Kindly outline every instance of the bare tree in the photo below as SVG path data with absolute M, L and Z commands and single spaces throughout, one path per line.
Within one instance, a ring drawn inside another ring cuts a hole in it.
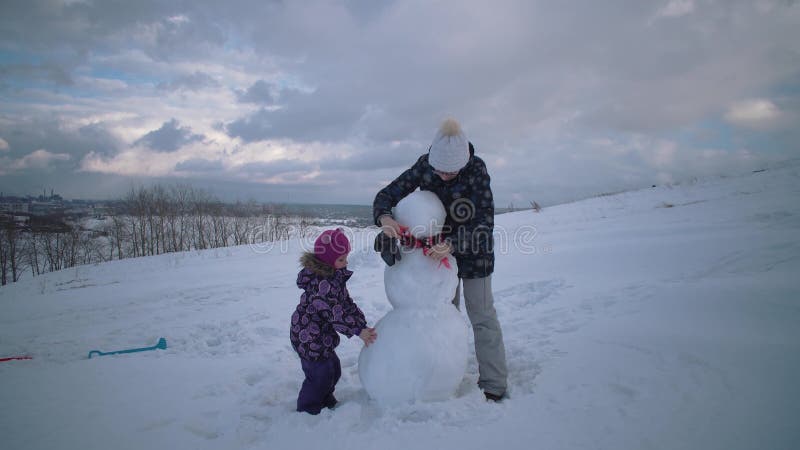
M 43 244 L 42 248 L 47 266 L 47 272 L 51 272 L 61 270 L 62 268 L 64 248 L 63 237 L 63 233 L 53 232 L 55 233 L 41 233 L 41 243 Z
M 163 186 L 159 184 L 152 187 L 151 208 L 151 218 L 150 222 L 151 226 L 151 232 L 155 254 L 160 254 L 166 252 L 165 246 L 166 234 L 166 219 L 169 200 L 167 192 Z
M 208 198 L 205 192 L 197 190 L 191 190 L 191 208 L 193 219 L 193 228 L 194 248 L 200 250 L 208 248 L 206 216 L 208 209 Z
M 165 216 L 165 238 L 169 244 L 166 247 L 167 251 L 177 252 L 185 250 L 184 246 L 185 220 L 187 205 L 188 188 L 179 185 L 171 187 L 166 208 L 164 212 Z
M 8 240 L 7 234 L 4 230 L 8 227 L 14 227 L 13 223 L 8 225 L 4 225 L 0 234 L 0 285 L 6 285 L 8 282 L 8 277 L 10 258 L 10 244 Z
M 38 244 L 38 238 L 35 233 L 31 232 L 25 242 L 25 247 L 23 251 L 28 265 L 30 268 L 33 276 L 40 275 L 43 271 L 40 265 L 41 259 L 39 256 L 40 247 Z

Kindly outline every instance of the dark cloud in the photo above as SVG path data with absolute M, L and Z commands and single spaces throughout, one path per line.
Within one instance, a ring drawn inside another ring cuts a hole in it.
M 70 162 L 76 165 L 84 155 L 90 152 L 106 155 L 116 154 L 122 146 L 120 140 L 116 137 L 101 123 L 96 123 L 84 126 L 77 129 L 68 128 L 61 120 L 51 117 L 37 117 L 32 119 L 25 119 L 12 122 L 0 121 L 0 135 L 9 145 L 10 151 L 5 153 L 9 156 L 18 158 L 40 149 L 44 149 L 50 152 L 70 155 Z
M 0 42 L 16 53 L 24 54 L 25 58 L 36 60 L 45 59 L 48 63 L 58 65 L 66 74 L 67 79 L 72 79 L 72 71 L 86 61 L 90 54 L 102 54 L 114 48 L 123 48 L 132 44 L 129 33 L 141 24 L 149 23 L 163 17 L 169 17 L 169 10 L 157 2 L 144 1 L 140 2 L 102 1 L 74 2 L 64 2 L 52 0 L 10 0 L 0 3 Z
M 37 64 L 16 64 L 12 63 L 0 66 L 0 78 L 9 79 L 24 79 L 30 81 L 41 81 L 54 84 L 60 86 L 70 86 L 75 83 L 70 73 L 70 69 L 53 63 Z
M 207 14 L 208 8 L 199 3 L 189 8 L 178 2 L 163 2 L 148 0 L 134 2 L 97 0 L 66 2 L 54 0 L 10 0 L 0 2 L 0 47 L 9 51 L 10 58 L 5 58 L 1 69 L 3 77 L 24 85 L 38 79 L 62 86 L 72 85 L 77 72 L 89 66 L 114 73 L 125 70 L 124 77 L 137 76 L 141 78 L 154 76 L 152 68 L 134 67 L 122 61 L 109 63 L 109 67 L 98 67 L 97 59 L 116 59 L 120 52 L 132 50 L 143 53 L 154 60 L 167 62 L 194 61 L 220 51 L 227 41 L 228 33 L 224 30 L 225 20 Z
M 248 116 L 227 124 L 226 131 L 232 137 L 237 137 L 247 142 L 284 138 L 305 142 L 312 141 L 335 141 L 345 139 L 351 135 L 356 122 L 362 114 L 362 106 L 348 99 L 346 93 L 324 86 L 311 93 L 303 94 L 290 91 L 281 99 L 282 107 L 276 110 L 262 109 Z
M 355 154 L 342 158 L 324 157 L 320 162 L 320 167 L 326 170 L 342 170 L 358 172 L 363 171 L 371 171 L 383 169 L 393 169 L 404 170 L 412 166 L 420 156 L 427 152 L 427 147 L 410 144 L 404 144 L 393 146 L 389 146 L 381 144 L 368 145 Z
M 143 145 L 154 150 L 169 152 L 177 150 L 187 144 L 198 141 L 202 141 L 205 137 L 203 135 L 193 134 L 190 127 L 182 127 L 177 120 L 173 118 L 169 121 L 164 123 L 160 129 L 149 132 L 136 141 L 133 145 Z
M 196 158 L 188 160 L 176 164 L 175 169 L 176 171 L 197 173 L 212 173 L 221 172 L 224 168 L 223 164 L 221 160 L 210 160 L 199 158 Z
M 237 98 L 241 103 L 248 103 L 259 104 L 267 106 L 289 105 L 302 100 L 305 96 L 309 95 L 309 93 L 288 87 L 282 87 L 275 83 L 268 82 L 264 80 L 258 80 L 245 90 L 236 92 Z
M 226 33 L 218 23 L 200 12 L 182 11 L 181 13 L 161 21 L 158 28 L 154 45 L 148 48 L 148 53 L 157 60 L 172 61 L 184 60 L 185 55 L 194 55 L 200 51 L 222 47 L 226 41 Z
M 100 123 L 97 123 L 84 126 L 78 129 L 78 136 L 80 140 L 84 154 L 91 152 L 103 155 L 112 155 L 118 152 L 123 145 L 120 140 L 107 130 L 106 126 Z
M 176 77 L 172 81 L 159 83 L 158 87 L 163 90 L 172 91 L 184 90 L 189 91 L 199 91 L 208 88 L 218 87 L 220 84 L 216 79 L 205 73 L 197 71 L 193 73 Z
M 274 103 L 276 95 L 277 87 L 263 80 L 258 80 L 245 91 L 237 93 L 238 100 L 243 103 L 251 103 L 268 105 Z

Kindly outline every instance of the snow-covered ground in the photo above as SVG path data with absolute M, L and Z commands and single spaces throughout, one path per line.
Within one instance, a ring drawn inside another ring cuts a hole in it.
M 499 242 L 493 286 L 499 317 L 504 329 L 510 374 L 510 398 L 500 404 L 486 403 L 477 387 L 474 353 L 456 398 L 442 402 L 383 408 L 368 400 L 357 375 L 359 340 L 344 340 L 338 351 L 344 371 L 336 391 L 341 405 L 316 417 L 292 412 L 303 373 L 288 340 L 288 320 L 301 292 L 294 286 L 301 243 L 292 240 L 269 249 L 241 247 L 119 261 L 70 269 L 0 288 L 0 357 L 29 354 L 34 360 L 0 362 L 0 446 L 4 449 L 232 449 L 247 448 L 472 449 L 593 448 L 616 449 L 800 449 L 800 165 L 737 177 L 714 179 L 688 185 L 656 188 L 551 207 L 538 214 L 526 211 L 498 216 Z M 390 308 L 383 290 L 383 262 L 370 249 L 374 229 L 355 232 L 350 268 L 356 272 L 347 287 L 372 324 Z M 167 338 L 168 350 L 86 359 L 90 349 L 106 351 L 155 345 L 159 337 Z

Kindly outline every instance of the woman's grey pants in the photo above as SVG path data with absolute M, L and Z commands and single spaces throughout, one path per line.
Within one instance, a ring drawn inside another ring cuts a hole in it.
M 482 278 L 470 279 L 462 279 L 456 291 L 453 303 L 458 309 L 462 283 L 467 313 L 474 332 L 475 350 L 479 371 L 478 386 L 486 392 L 497 395 L 503 395 L 507 388 L 507 371 L 505 351 L 502 333 L 494 306 L 491 285 L 491 276 Z

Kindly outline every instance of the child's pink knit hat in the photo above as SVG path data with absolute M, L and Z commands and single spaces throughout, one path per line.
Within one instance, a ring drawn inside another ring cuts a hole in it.
M 344 232 L 339 228 L 325 231 L 316 239 L 314 246 L 314 255 L 323 262 L 333 267 L 336 259 L 350 252 L 350 244 L 348 239 Z

